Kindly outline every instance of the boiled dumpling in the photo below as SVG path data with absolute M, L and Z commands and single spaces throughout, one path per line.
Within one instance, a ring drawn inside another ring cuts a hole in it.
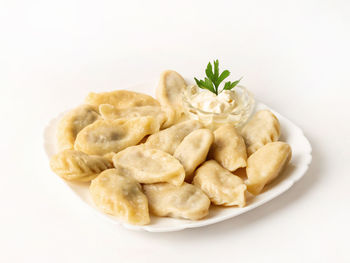
M 230 124 L 225 124 L 214 131 L 214 142 L 210 150 L 209 156 L 217 161 L 223 167 L 230 171 L 234 171 L 241 167 L 246 167 L 247 154 L 245 144 L 243 139 L 235 129 L 234 125 Z
M 158 216 L 165 216 L 178 218 L 182 218 L 194 220 L 198 220 L 206 216 L 209 211 L 210 201 L 206 195 L 197 187 L 191 184 L 185 183 L 180 186 L 175 186 L 171 184 L 165 183 L 145 185 L 144 184 L 143 188 L 149 202 L 149 206 L 152 213 Z
M 91 105 L 82 105 L 66 113 L 58 124 L 57 134 L 58 146 L 59 150 L 69 149 L 73 149 L 75 140 L 78 133 L 85 127 L 100 118 L 98 113 L 97 108 Z
M 241 133 L 247 145 L 247 151 L 249 155 L 253 153 L 266 144 L 270 142 L 278 141 L 280 134 L 280 125 L 278 120 L 272 112 L 268 110 L 261 110 L 256 113 L 246 125 L 242 128 Z
M 136 179 L 139 183 L 150 183 L 167 182 L 176 185 L 180 185 L 184 182 L 185 172 L 183 167 L 178 160 L 168 153 L 155 149 L 148 149 L 143 145 L 135 146 L 129 147 L 118 153 L 113 157 L 113 162 L 116 168 L 120 167 L 123 171 Z
M 146 142 L 146 146 L 150 148 L 155 148 L 164 151 L 168 153 L 173 154 L 178 146 L 184 138 L 186 136 L 193 131 L 197 129 L 202 128 L 202 124 L 198 121 L 192 120 L 182 122 L 172 126 L 171 127 L 158 132 L 149 136 Z
M 291 150 L 290 146 L 286 143 L 282 142 L 271 142 L 262 147 L 251 155 L 248 159 L 246 171 L 248 178 L 246 182 L 249 192 L 255 195 L 259 194 L 262 190 L 266 184 L 267 184 L 277 177 L 286 165 L 287 165 L 291 158 Z
M 141 93 L 125 90 L 114 90 L 116 91 L 97 93 L 92 93 L 94 92 L 89 93 L 85 100 L 87 104 L 98 106 L 102 104 L 109 104 L 114 106 L 117 108 L 125 108 L 143 106 L 148 106 L 146 105 L 155 106 L 160 106 L 159 102 L 151 96 Z
M 102 155 L 107 153 L 120 151 L 130 146 L 135 145 L 147 135 L 157 132 L 159 129 L 159 123 L 153 117 L 147 116 L 149 117 L 143 117 L 130 119 L 104 120 L 99 120 L 84 128 L 77 136 L 74 147 L 78 150 L 82 151 L 88 154 L 93 154 Z
M 182 76 L 176 72 L 171 70 L 167 70 L 161 74 L 160 81 L 158 87 L 156 91 L 156 96 L 163 108 L 167 115 L 167 120 L 164 126 L 168 127 L 173 124 L 184 115 L 184 110 L 182 104 L 182 98 L 186 85 L 186 83 Z
M 165 113 L 161 111 L 161 107 L 159 106 L 142 106 L 126 108 L 116 108 L 115 106 L 108 104 L 101 104 L 99 107 L 99 111 L 103 119 L 114 119 L 127 118 L 125 119 L 147 116 L 151 116 L 153 117 L 159 122 L 160 126 L 163 124 L 166 119 Z
M 241 207 L 245 206 L 246 201 L 245 198 L 245 192 L 247 188 L 242 179 L 227 170 L 220 165 L 214 160 L 211 160 L 206 162 L 197 169 L 193 180 L 193 184 L 200 188 L 209 198 L 213 204 L 219 205 L 230 206 L 237 206 Z
M 186 181 L 191 182 L 193 177 L 192 175 L 197 166 L 204 162 L 206 158 L 211 145 L 213 143 L 214 137 L 213 133 L 208 129 L 199 129 L 194 131 L 187 135 L 176 149 L 174 155 L 175 159 L 176 157 L 184 167 L 186 175 Z
M 100 156 L 88 155 L 82 152 L 69 149 L 67 149 L 53 156 L 50 161 L 50 165 L 52 170 L 57 174 L 63 178 L 67 180 L 74 181 L 89 181 L 93 179 L 100 173 L 105 170 L 113 167 L 112 162 L 105 158 Z
M 130 224 L 140 225 L 144 225 L 150 222 L 148 207 L 148 201 L 145 195 L 143 194 L 141 186 L 136 180 L 131 177 L 125 176 L 121 174 L 115 169 L 110 169 L 101 173 L 97 178 L 92 181 L 89 189 L 93 200 L 97 207 L 106 213 L 117 217 Z

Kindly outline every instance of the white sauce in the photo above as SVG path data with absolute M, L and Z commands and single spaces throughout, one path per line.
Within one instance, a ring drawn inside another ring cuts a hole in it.
M 192 106 L 207 112 L 222 113 L 228 113 L 232 111 L 236 105 L 235 98 L 235 92 L 230 90 L 224 90 L 217 95 L 210 91 L 205 89 L 200 89 L 196 86 L 191 86 L 189 89 L 190 95 L 189 93 L 190 102 Z

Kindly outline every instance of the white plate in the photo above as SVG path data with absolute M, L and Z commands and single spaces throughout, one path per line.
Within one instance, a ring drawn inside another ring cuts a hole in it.
M 114 217 L 103 213 L 96 209 L 90 197 L 88 190 L 88 184 L 81 184 L 64 181 L 69 188 L 84 202 L 109 221 L 116 224 L 120 224 L 129 229 L 136 230 L 144 230 L 152 232 L 166 232 L 184 230 L 182 229 L 199 227 L 209 225 L 229 219 L 251 210 L 269 201 L 278 196 L 287 190 L 304 175 L 307 170 L 312 159 L 311 152 L 311 146 L 301 129 L 280 114 L 263 104 L 258 102 L 255 110 L 266 109 L 270 109 L 279 119 L 281 126 L 281 140 L 290 144 L 293 153 L 291 162 L 281 176 L 279 177 L 264 190 L 264 192 L 253 199 L 244 208 L 230 207 L 225 207 L 211 206 L 209 215 L 203 219 L 198 221 L 182 220 L 184 219 L 163 218 L 151 216 L 151 224 L 146 226 L 137 226 L 131 225 L 121 222 Z M 50 121 L 45 128 L 44 133 L 44 146 L 46 153 L 49 159 L 56 151 L 56 125 L 62 114 Z M 153 85 L 147 84 L 140 84 L 129 90 L 132 90 L 151 94 Z

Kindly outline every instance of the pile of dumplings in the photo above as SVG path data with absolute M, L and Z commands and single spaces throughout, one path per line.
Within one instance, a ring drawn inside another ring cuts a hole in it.
M 130 224 L 143 225 L 150 223 L 150 212 L 157 216 L 198 220 L 208 216 L 210 205 L 245 207 L 248 193 L 256 196 L 263 191 L 264 187 L 279 175 L 291 159 L 291 147 L 286 143 L 278 141 L 280 134 L 279 120 L 268 110 L 259 111 L 239 131 L 232 123 L 226 123 L 213 131 L 204 127 L 199 121 L 190 119 L 186 115 L 182 106 L 182 94 L 186 87 L 186 82 L 177 72 L 168 70 L 162 73 L 156 92 L 156 99 L 145 94 L 124 90 L 100 93 L 90 93 L 86 98 L 84 104 L 68 112 L 59 122 L 57 133 L 57 143 L 59 152 L 51 158 L 50 165 L 53 171 L 65 180 L 79 182 L 91 182 L 89 188 L 94 203 L 101 210 Z

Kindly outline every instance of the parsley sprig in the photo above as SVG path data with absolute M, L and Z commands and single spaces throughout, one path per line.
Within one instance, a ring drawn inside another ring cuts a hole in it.
M 219 72 L 219 62 L 218 60 L 214 60 L 213 65 L 214 63 L 214 72 L 213 69 L 212 64 L 209 62 L 205 71 L 207 77 L 204 78 L 204 80 L 199 80 L 196 78 L 194 78 L 199 88 L 206 89 L 216 94 L 217 96 L 219 93 L 219 87 L 220 83 L 230 75 L 230 73 L 228 70 L 224 70 L 220 75 Z M 243 78 L 240 78 L 240 79 L 233 82 L 227 81 L 229 82 L 226 82 L 223 88 L 220 92 L 223 90 L 230 90 L 234 88 L 240 81 Z

